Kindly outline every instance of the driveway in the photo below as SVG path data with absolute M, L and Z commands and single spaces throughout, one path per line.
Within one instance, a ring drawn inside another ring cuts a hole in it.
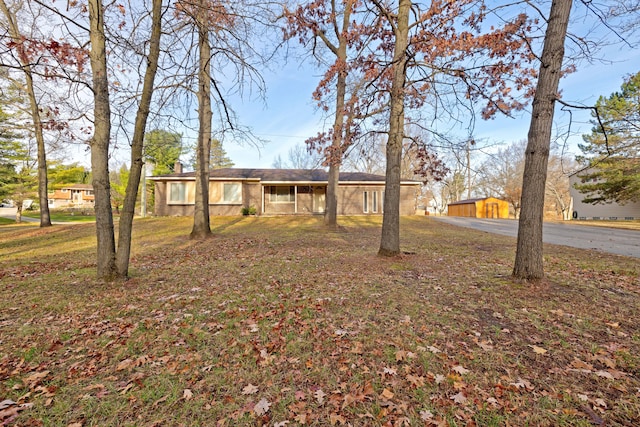
M 621 255 L 640 258 L 640 231 L 634 230 L 589 226 L 576 224 L 569 221 L 560 223 L 544 223 L 543 230 L 543 242 L 585 249 L 596 250 Z M 517 237 L 518 222 L 514 220 L 500 219 L 482 219 L 459 217 L 433 216 L 436 220 L 463 227 L 471 228 L 491 233 Z
M 1 208 L 0 209 L 0 217 L 8 218 L 11 219 L 15 220 L 16 214 L 18 209 L 14 207 L 10 208 L 3 207 Z M 21 218 L 23 222 L 39 222 L 39 219 L 31 218 L 23 216 Z

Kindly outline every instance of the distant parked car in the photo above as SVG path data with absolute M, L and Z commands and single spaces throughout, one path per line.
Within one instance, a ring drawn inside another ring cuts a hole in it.
M 13 207 L 13 206 L 12 202 L 8 201 L 4 201 L 0 202 L 0 208 L 9 208 Z

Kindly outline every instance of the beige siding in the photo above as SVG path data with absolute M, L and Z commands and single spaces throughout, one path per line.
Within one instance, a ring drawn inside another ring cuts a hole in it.
M 278 202 L 270 200 L 270 185 L 263 186 L 258 182 L 241 182 L 242 188 L 242 201 L 238 203 L 223 203 L 224 185 L 229 182 L 215 181 L 209 185 L 210 211 L 211 216 L 222 215 L 240 215 L 243 207 L 255 207 L 258 214 L 308 214 L 324 212 L 325 206 L 317 206 L 313 204 L 324 204 L 324 197 L 317 197 L 326 193 L 326 185 L 298 186 L 297 202 L 282 201 Z M 383 211 L 383 203 L 384 185 L 378 184 L 363 185 L 359 184 L 340 184 L 338 190 L 338 215 L 381 215 Z M 168 216 L 193 215 L 195 196 L 195 181 L 183 181 L 186 185 L 186 203 L 169 203 L 169 183 L 164 181 L 155 181 L 155 215 Z M 417 185 L 401 185 L 401 192 L 400 215 L 415 215 L 415 209 Z M 367 213 L 364 208 L 364 195 L 367 191 Z M 263 205 L 263 190 L 264 192 L 264 212 L 262 211 Z M 307 187 L 306 192 L 300 189 Z M 374 198 L 377 205 L 374 209 Z
M 338 214 L 343 215 L 381 215 L 383 212 L 383 203 L 384 185 L 340 185 L 338 192 Z M 416 211 L 416 198 L 417 186 L 413 185 L 403 185 L 400 189 L 400 215 L 414 215 Z M 367 207 L 365 210 L 365 191 L 367 194 L 366 201 Z
M 606 204 L 597 204 L 597 205 L 582 203 L 584 195 L 574 188 L 574 185 L 581 182 L 577 174 L 570 176 L 570 192 L 573 202 L 573 209 L 572 216 L 578 219 L 618 219 L 622 220 L 627 219 L 640 219 L 640 202 L 633 203 L 631 202 L 621 205 L 615 202 Z

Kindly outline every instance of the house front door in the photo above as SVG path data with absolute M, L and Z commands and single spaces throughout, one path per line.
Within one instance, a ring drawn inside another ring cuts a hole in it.
M 319 189 L 315 189 L 313 193 L 313 212 L 316 213 L 323 213 L 325 212 L 326 202 L 325 192 L 324 191 Z

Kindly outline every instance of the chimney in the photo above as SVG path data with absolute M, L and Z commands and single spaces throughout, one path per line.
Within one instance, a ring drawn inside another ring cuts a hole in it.
M 181 174 L 183 171 L 183 167 L 181 163 L 182 162 L 176 161 L 174 165 L 174 169 L 173 172 L 179 174 Z

